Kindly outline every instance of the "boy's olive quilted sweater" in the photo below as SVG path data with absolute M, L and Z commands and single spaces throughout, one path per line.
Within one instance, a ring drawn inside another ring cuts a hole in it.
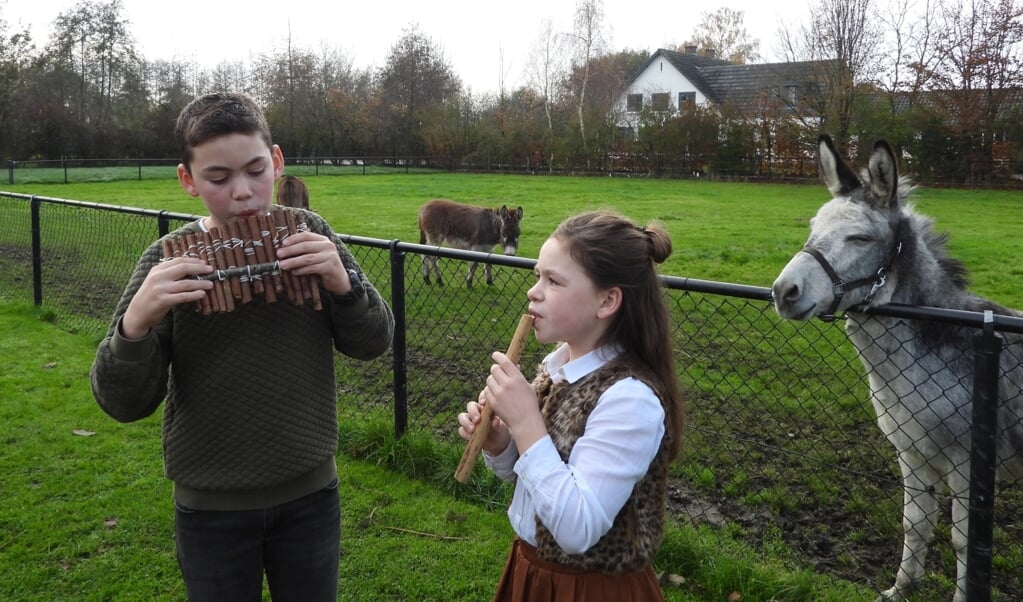
M 337 447 L 336 390 L 333 349 L 356 359 L 371 359 L 387 351 L 393 332 L 393 314 L 370 283 L 362 281 L 367 294 L 343 304 L 322 289 L 323 310 L 315 311 L 311 304 L 295 305 L 285 297 L 270 305 L 258 297 L 231 312 L 203 315 L 191 304 L 177 306 L 151 333 L 137 342 L 119 336 L 120 319 L 150 269 L 161 260 L 161 244 L 158 240 L 144 252 L 116 309 L 107 334 L 99 346 L 91 372 L 92 389 L 101 409 L 117 420 L 128 423 L 151 415 L 163 401 L 163 448 L 166 476 L 174 481 L 176 502 L 188 507 L 215 510 L 239 510 L 266 507 L 295 499 L 325 486 L 336 476 L 334 457 Z M 306 211 L 309 230 L 334 237 L 344 266 L 362 272 L 349 251 L 320 216 Z M 194 222 L 169 235 L 199 231 Z

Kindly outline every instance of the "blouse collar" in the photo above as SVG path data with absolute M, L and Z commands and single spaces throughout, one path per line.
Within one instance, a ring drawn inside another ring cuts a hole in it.
M 614 345 L 607 345 L 599 347 L 572 361 L 568 361 L 568 346 L 564 344 L 550 354 L 547 363 L 548 372 L 554 382 L 568 381 L 566 382 L 573 383 L 602 367 L 620 355 L 621 349 Z

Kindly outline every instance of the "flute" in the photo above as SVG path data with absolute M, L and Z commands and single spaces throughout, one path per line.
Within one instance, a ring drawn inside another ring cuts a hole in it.
M 469 441 L 464 451 L 455 473 L 455 479 L 462 483 L 467 483 L 489 432 L 493 414 L 490 404 L 482 404 L 480 420 Z M 512 362 L 517 363 L 533 325 L 533 316 L 526 314 L 521 317 L 506 354 Z

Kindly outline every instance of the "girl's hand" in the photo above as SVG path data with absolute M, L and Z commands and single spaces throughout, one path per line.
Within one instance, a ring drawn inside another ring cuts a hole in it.
M 506 448 L 511 439 L 511 436 L 506 425 L 497 415 L 492 413 L 490 427 L 487 438 L 483 443 L 483 450 L 490 455 L 498 455 Z M 472 437 L 482 417 L 483 405 L 483 393 L 481 392 L 479 401 L 469 402 L 466 407 L 466 411 L 458 415 L 459 430 L 458 435 L 468 442 Z
M 517 365 L 508 358 L 505 353 L 495 352 L 491 355 L 495 362 L 491 367 L 486 386 L 481 394 L 481 400 L 491 405 L 494 415 L 500 417 L 510 431 L 520 452 L 524 452 L 534 443 L 548 434 L 540 412 L 536 394 L 531 384 L 525 379 Z
M 123 315 L 121 323 L 121 334 L 128 339 L 140 339 L 159 323 L 174 306 L 184 303 L 200 301 L 214 285 L 212 281 L 192 278 L 192 276 L 211 273 L 214 268 L 198 258 L 179 257 L 162 261 L 151 269 Z

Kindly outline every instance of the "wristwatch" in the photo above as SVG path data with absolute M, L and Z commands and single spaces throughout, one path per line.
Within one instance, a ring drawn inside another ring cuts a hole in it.
M 353 269 L 347 269 L 347 271 L 351 285 L 350 291 L 341 295 L 335 295 L 335 301 L 341 304 L 349 304 L 353 303 L 363 296 L 365 292 L 359 273 Z

